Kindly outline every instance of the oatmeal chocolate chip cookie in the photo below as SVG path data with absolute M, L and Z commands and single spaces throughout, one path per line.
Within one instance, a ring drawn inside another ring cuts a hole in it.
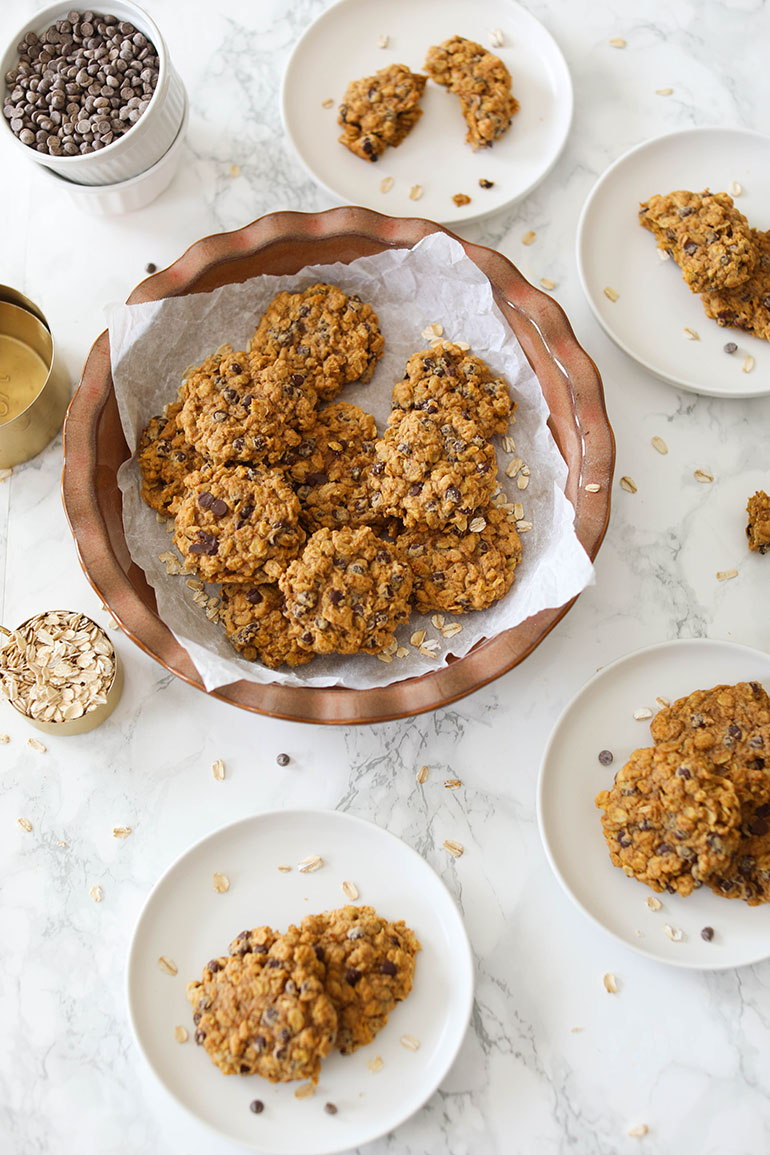
M 734 685 L 718 685 L 708 690 L 697 690 L 661 709 L 650 723 L 650 730 L 655 743 L 688 743 L 695 752 L 708 755 L 716 765 L 725 765 L 739 758 L 751 760 L 756 759 L 749 742 L 759 729 L 770 724 L 770 699 L 762 686 L 757 682 L 741 682 Z
M 434 418 L 415 410 L 407 412 L 396 410 L 391 413 L 384 437 L 376 442 L 377 460 L 369 472 L 373 506 L 387 515 L 403 519 L 405 527 L 420 526 L 433 529 L 453 525 L 465 531 L 472 519 L 489 504 L 496 481 L 497 468 L 495 451 L 474 422 L 465 418 L 457 410 L 447 410 Z
M 167 407 L 166 414 L 153 417 L 141 434 L 137 452 L 137 459 L 142 477 L 141 492 L 142 498 L 152 509 L 166 517 L 171 517 L 170 505 L 184 493 L 184 481 L 189 474 L 205 466 L 205 460 L 187 441 L 184 434 L 176 425 L 176 417 L 181 407 L 178 402 Z
M 296 667 L 312 660 L 313 654 L 299 647 L 290 632 L 290 623 L 283 613 L 283 598 L 276 585 L 268 584 L 257 585 L 241 582 L 224 584 L 221 589 L 221 610 L 219 618 L 233 647 L 248 661 L 259 661 L 272 669 L 284 664 Z
M 474 528 L 463 531 L 455 526 L 437 530 L 407 529 L 399 536 L 399 544 L 414 574 L 413 600 L 417 610 L 424 613 L 436 610 L 455 614 L 485 609 L 505 595 L 513 584 L 516 568 L 522 555 L 520 539 L 509 513 L 498 507 L 491 505 L 470 524 Z
M 710 880 L 711 889 L 722 897 L 743 899 L 751 907 L 770 901 L 770 810 L 769 804 L 754 819 L 752 826 L 756 833 L 749 832 L 740 842 L 727 868 L 716 877 Z
M 476 149 L 490 146 L 507 131 L 519 106 L 511 91 L 511 75 L 503 62 L 478 43 L 456 36 L 428 50 L 424 69 L 432 79 L 459 97 L 462 113 L 468 127 L 466 141 Z
M 673 744 L 637 749 L 616 776 L 614 786 L 597 794 L 596 805 L 603 811 L 602 824 L 612 863 L 656 891 L 677 892 L 684 896 L 726 869 L 740 840 L 741 807 L 734 785 L 715 771 L 709 760 L 694 753 L 685 755 Z
M 762 490 L 758 490 L 748 501 L 747 508 L 748 520 L 746 531 L 750 550 L 764 554 L 770 551 L 770 496 Z
M 416 957 L 421 947 L 413 932 L 401 921 L 390 923 L 369 906 L 348 907 L 307 917 L 301 922 L 302 941 L 312 945 L 326 966 L 325 988 L 338 1013 L 337 1049 L 347 1055 L 371 1041 L 387 1022 L 388 1016 L 398 1002 L 403 1001 L 412 990 Z
M 234 462 L 275 464 L 287 449 L 299 443 L 302 431 L 310 429 L 316 421 L 317 394 L 306 382 L 304 374 L 279 362 L 252 372 L 249 353 L 237 352 L 223 357 L 215 371 L 193 373 L 186 382 L 186 398 L 176 421 L 188 440 L 207 458 L 218 463 Z
M 407 362 L 404 377 L 394 386 L 392 400 L 393 410 L 417 410 L 434 417 L 449 408 L 457 409 L 462 415 L 475 421 L 482 435 L 488 437 L 506 432 L 514 407 L 505 380 L 494 375 L 485 362 L 457 344 L 443 342 L 413 354 Z
M 370 527 L 335 529 L 322 528 L 310 537 L 302 553 L 279 578 L 279 586 L 286 602 L 285 613 L 293 624 L 293 633 L 301 647 L 319 653 L 379 653 L 390 643 L 397 627 L 409 619 L 412 576 L 396 545 L 378 538 Z
M 220 465 L 209 472 L 195 472 L 188 477 L 185 495 L 175 508 L 174 543 L 185 558 L 187 568 L 207 582 L 274 583 L 289 561 L 297 555 L 307 536 L 299 524 L 300 505 L 296 495 L 280 473 L 241 465 L 233 467 Z
M 640 205 L 639 222 L 655 236 L 658 248 L 670 254 L 681 268 L 683 278 L 694 293 L 734 288 L 749 280 L 757 265 L 758 253 L 746 218 L 734 206 L 732 198 L 726 193 L 712 193 L 707 189 L 702 193 L 680 190 L 664 195 L 656 195 Z
M 412 73 L 404 64 L 394 63 L 371 76 L 352 82 L 348 87 L 338 113 L 338 123 L 344 130 L 338 140 L 357 156 L 370 162 L 376 162 L 388 146 L 397 147 L 409 133 L 423 113 L 418 106 L 428 79 L 424 75 Z
M 382 517 L 371 505 L 369 485 L 369 471 L 375 459 L 376 424 L 373 417 L 355 405 L 339 401 L 320 411 L 316 425 L 299 446 L 285 454 L 282 460 L 292 480 L 297 482 L 296 491 L 302 507 L 301 522 L 310 533 L 322 527 L 334 528 L 381 523 Z
M 255 373 L 277 361 L 306 377 L 307 383 L 323 401 L 332 399 L 345 384 L 360 380 L 369 381 L 385 346 L 375 311 L 357 296 L 349 296 L 336 286 L 320 283 L 295 293 L 283 292 L 277 295 L 264 312 L 251 343 L 251 365 Z
M 224 1074 L 259 1075 L 276 1083 L 308 1078 L 317 1083 L 321 1060 L 333 1049 L 337 1034 L 338 1018 L 332 1001 L 325 991 L 325 967 L 310 944 L 304 942 L 295 927 L 280 936 L 266 926 L 250 932 L 254 942 L 251 950 L 211 960 L 203 970 L 202 980 L 188 984 L 187 997 L 194 1009 L 195 1040 Z
M 717 290 L 703 293 L 702 298 L 704 309 L 708 317 L 715 319 L 720 326 L 736 328 L 748 332 L 761 339 L 770 340 L 770 231 L 764 232 L 752 229 L 751 234 L 758 256 L 757 266 L 752 276 L 737 288 Z

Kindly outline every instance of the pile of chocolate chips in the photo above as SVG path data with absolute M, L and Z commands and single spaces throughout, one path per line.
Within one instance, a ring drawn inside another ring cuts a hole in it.
M 130 23 L 111 15 L 72 11 L 39 36 L 31 31 L 18 46 L 19 63 L 5 75 L 6 91 L 2 111 L 15 135 L 26 145 L 50 156 L 72 156 L 97 151 L 129 131 L 147 108 L 159 80 L 159 60 L 155 46 Z

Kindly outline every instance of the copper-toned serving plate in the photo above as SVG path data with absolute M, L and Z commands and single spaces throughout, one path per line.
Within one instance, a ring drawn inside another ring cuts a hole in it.
M 391 218 L 358 207 L 341 207 L 318 213 L 278 212 L 261 218 L 239 230 L 207 237 L 193 244 L 174 264 L 139 284 L 127 300 L 131 304 L 208 290 L 263 274 L 292 275 L 308 265 L 346 262 L 390 248 L 410 247 L 431 233 L 444 232 L 455 238 L 490 281 L 496 301 L 518 339 L 538 379 L 550 411 L 550 428 L 569 469 L 565 494 L 576 509 L 575 529 L 590 558 L 595 558 L 608 525 L 614 456 L 614 441 L 597 368 L 579 344 L 563 311 L 550 297 L 533 287 L 505 257 L 487 248 L 467 242 L 433 222 L 414 218 Z M 142 569 L 130 557 L 124 535 L 116 472 L 129 453 L 120 422 L 112 380 L 108 334 L 103 331 L 92 347 L 64 426 L 63 501 L 84 572 L 125 633 L 162 666 L 199 689 L 205 689 L 192 662 L 157 613 L 156 599 Z M 540 612 L 515 628 L 479 643 L 465 656 L 434 672 L 374 689 L 296 687 L 240 681 L 211 691 L 214 696 L 247 710 L 291 720 L 331 724 L 376 722 L 414 715 L 444 706 L 478 689 L 517 665 L 538 645 L 569 609 L 573 603 Z M 597 492 L 585 492 L 590 483 L 600 486 Z

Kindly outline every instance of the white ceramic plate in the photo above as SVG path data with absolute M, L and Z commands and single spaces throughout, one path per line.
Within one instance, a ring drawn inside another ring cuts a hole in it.
M 296 810 L 255 815 L 221 829 L 196 844 L 167 870 L 150 894 L 138 921 L 130 950 L 127 975 L 129 1013 L 138 1044 L 161 1083 L 190 1113 L 225 1137 L 270 1155 L 326 1155 L 370 1142 L 404 1122 L 434 1092 L 453 1061 L 467 1029 L 473 999 L 473 964 L 462 920 L 448 890 L 422 857 L 394 836 L 369 822 L 334 811 Z M 334 1053 L 324 1061 L 315 1096 L 300 1101 L 293 1097 L 297 1084 L 274 1085 L 257 1077 L 224 1077 L 192 1041 L 193 1024 L 185 993 L 186 982 L 199 977 L 207 959 L 227 952 L 227 944 L 243 929 L 265 924 L 282 929 L 308 914 L 345 905 L 341 882 L 352 880 L 360 891 L 360 904 L 373 905 L 383 916 L 406 921 L 421 941 L 412 993 L 397 1008 L 372 1044 L 347 1057 Z M 313 873 L 298 873 L 296 864 L 313 853 L 322 856 L 325 866 Z M 174 978 L 160 971 L 157 960 L 161 954 L 174 960 L 179 970 Z M 231 884 L 226 894 L 213 891 L 212 873 L 225 873 Z M 173 1039 L 176 1024 L 187 1027 L 192 1039 L 182 1046 Z M 418 1051 L 409 1051 L 399 1042 L 405 1033 L 421 1041 Z M 265 1103 L 263 1114 L 251 1114 L 248 1104 L 257 1097 Z M 377 1055 L 385 1061 L 382 1070 L 373 1074 L 366 1065 Z M 335 1116 L 323 1112 L 327 1100 L 339 1108 Z M 291 873 L 279 873 L 278 864 L 293 865 Z
M 395 216 L 420 216 L 448 224 L 476 219 L 505 207 L 528 193 L 553 167 L 563 147 L 571 124 L 573 101 L 571 79 L 561 51 L 545 28 L 513 0 L 394 0 L 340 0 L 315 21 L 300 38 L 288 62 L 283 81 L 282 110 L 285 131 L 309 173 L 335 198 Z M 338 143 L 337 111 L 349 83 L 398 62 L 421 73 L 428 49 L 457 34 L 478 42 L 503 59 L 513 78 L 512 92 L 521 105 L 507 133 L 493 147 L 475 152 L 465 141 L 466 128 L 457 98 L 430 80 L 420 103 L 424 114 L 400 146 L 388 149 L 376 163 L 365 162 Z M 472 197 L 469 204 L 458 208 L 451 198 L 460 192 Z M 503 34 L 502 46 L 492 46 L 489 33 L 496 28 Z M 391 190 L 384 194 L 379 187 L 384 177 L 393 177 Z M 420 200 L 410 199 L 409 191 L 418 184 L 424 190 Z M 479 187 L 480 177 L 495 182 L 490 190 Z M 388 36 L 387 48 L 378 47 L 378 38 Z
M 704 395 L 737 398 L 770 394 L 770 343 L 735 329 L 722 328 L 705 314 L 699 297 L 688 289 L 675 262 L 660 259 L 653 235 L 638 224 L 638 205 L 652 195 L 681 189 L 727 191 L 731 182 L 739 182 L 743 191 L 734 202 L 755 228 L 770 230 L 770 137 L 742 129 L 722 128 L 696 128 L 666 135 L 641 144 L 620 157 L 601 177 L 586 200 L 577 229 L 577 264 L 583 288 L 593 312 L 612 340 L 639 364 L 672 385 Z M 752 373 L 742 372 L 743 360 L 750 355 L 756 360 Z M 603 291 L 608 285 L 620 295 L 617 301 L 610 301 Z M 730 356 L 722 350 L 732 340 L 739 350 Z M 700 335 L 697 341 L 684 336 L 686 326 Z
M 646 706 L 655 712 L 657 695 L 672 701 L 700 688 L 753 680 L 770 687 L 770 655 L 732 643 L 697 639 L 663 643 L 626 656 L 601 670 L 572 701 L 557 721 L 543 757 L 538 788 L 538 821 L 547 856 L 562 886 L 581 910 L 616 938 L 645 956 L 669 964 L 702 969 L 718 969 L 750 964 L 770 956 L 770 905 L 751 907 L 739 900 L 723 899 L 704 886 L 687 898 L 661 893 L 662 910 L 653 912 L 645 904 L 652 891 L 611 864 L 602 831 L 601 814 L 593 802 L 598 791 L 609 786 L 634 749 L 653 744 L 648 721 L 635 721 L 634 711 Z M 682 942 L 672 942 L 663 931 L 666 923 L 685 932 Z M 611 766 L 601 766 L 597 754 L 605 748 L 615 755 Z M 702 940 L 700 930 L 711 925 L 715 933 L 712 942 Z

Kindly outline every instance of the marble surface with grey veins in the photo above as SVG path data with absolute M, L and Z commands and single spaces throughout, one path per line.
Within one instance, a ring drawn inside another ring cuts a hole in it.
M 770 10 L 763 0 L 650 0 L 644 6 L 581 0 L 531 0 L 525 6 L 551 31 L 567 59 L 576 92 L 575 125 L 554 171 L 523 202 L 458 232 L 503 252 L 536 284 L 543 275 L 602 374 L 618 452 L 610 529 L 596 563 L 596 582 L 523 665 L 452 707 L 413 720 L 356 728 L 310 727 L 249 715 L 206 697 L 165 672 L 120 633 L 112 633 L 126 668 L 125 695 L 111 720 L 89 736 L 49 741 L 46 755 L 29 748 L 27 728 L 3 705 L 0 727 L 11 739 L 0 749 L 0 1148 L 5 1155 L 72 1152 L 82 1155 L 234 1155 L 237 1149 L 184 1114 L 155 1081 L 132 1039 L 125 1006 L 124 973 L 131 931 L 148 891 L 169 863 L 202 835 L 245 814 L 298 804 L 340 809 L 381 823 L 424 855 L 446 882 L 464 915 L 477 970 L 471 1027 L 453 1068 L 425 1107 L 393 1133 L 367 1147 L 367 1155 L 626 1155 L 743 1155 L 770 1150 L 770 962 L 723 972 L 694 972 L 649 962 L 587 921 L 562 892 L 544 857 L 534 812 L 539 762 L 556 717 L 597 668 L 640 647 L 673 638 L 708 637 L 770 648 L 769 560 L 747 554 L 743 532 L 746 496 L 770 483 L 767 443 L 770 400 L 714 400 L 679 391 L 650 376 L 610 343 L 590 312 L 577 279 L 574 240 L 580 210 L 597 176 L 630 146 L 669 130 L 711 124 L 766 130 Z M 322 210 L 333 204 L 300 166 L 282 135 L 277 99 L 283 67 L 298 36 L 325 6 L 322 0 L 151 1 L 190 96 L 191 115 L 181 171 L 158 202 L 128 217 L 90 218 L 51 191 L 14 149 L 2 149 L 0 280 L 34 297 L 46 312 L 74 378 L 104 323 L 104 304 L 125 299 L 151 262 L 163 268 L 202 235 L 236 228 L 273 209 Z M 2 622 L 11 626 L 45 607 L 78 607 L 104 623 L 107 617 L 81 571 L 60 502 L 61 439 L 0 484 Z M 0 11 L 0 41 L 4 44 L 37 4 L 23 0 Z M 228 766 L 225 782 L 214 782 L 210 764 L 220 757 Z M 441 846 L 446 837 L 465 844 L 456 861 Z M 601 981 L 607 971 L 617 975 L 619 992 L 609 996 Z M 665 458 L 650 448 L 656 434 L 669 444 Z M 634 477 L 636 494 L 618 488 L 620 475 Z M 693 480 L 697 468 L 712 472 L 711 485 Z M 115 825 L 131 826 L 130 838 L 114 839 Z M 431 767 L 424 786 L 414 780 L 421 764 Z M 733 568 L 738 578 L 717 582 L 716 572 Z M 94 884 L 104 890 L 101 904 L 88 897 Z M 449 777 L 461 779 L 461 790 L 442 789 Z

